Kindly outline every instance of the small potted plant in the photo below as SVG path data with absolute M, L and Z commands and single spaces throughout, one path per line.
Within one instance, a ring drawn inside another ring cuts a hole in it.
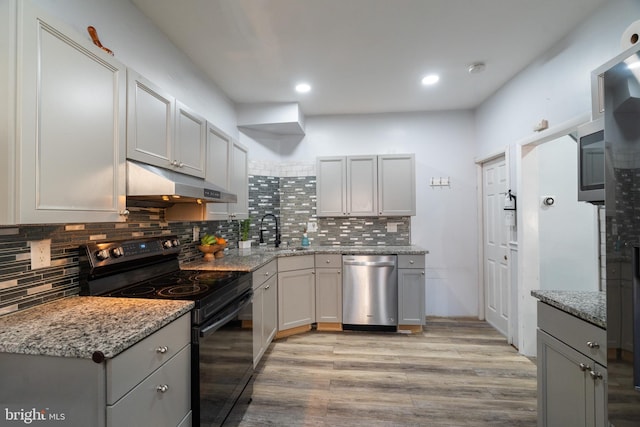
M 240 222 L 240 234 L 239 249 L 247 249 L 251 248 L 251 243 L 253 242 L 249 238 L 251 219 L 247 218 Z

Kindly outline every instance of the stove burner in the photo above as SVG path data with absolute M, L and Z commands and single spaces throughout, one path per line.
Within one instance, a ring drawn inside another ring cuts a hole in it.
M 139 296 L 147 294 L 152 294 L 155 292 L 155 288 L 151 286 L 140 286 L 136 287 L 133 287 L 120 291 L 120 295 L 126 297 L 132 297 Z
M 203 283 L 213 284 L 218 281 L 230 278 L 234 276 L 234 272 L 214 271 L 207 272 L 202 272 L 197 274 L 193 279 L 199 282 Z
M 194 295 L 208 291 L 208 286 L 203 284 L 194 284 L 192 285 L 184 285 L 174 286 L 162 289 L 158 291 L 157 295 L 165 297 L 174 297 Z

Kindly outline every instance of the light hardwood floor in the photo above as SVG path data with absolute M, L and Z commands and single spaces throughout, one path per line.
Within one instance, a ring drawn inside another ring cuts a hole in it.
M 485 322 L 436 318 L 429 319 L 424 333 L 411 335 L 395 333 L 345 332 L 312 332 L 275 341 L 257 369 L 252 402 L 240 423 L 241 427 L 266 426 L 424 426 L 432 427 L 449 426 L 536 426 L 536 365 L 507 344 L 504 338 Z

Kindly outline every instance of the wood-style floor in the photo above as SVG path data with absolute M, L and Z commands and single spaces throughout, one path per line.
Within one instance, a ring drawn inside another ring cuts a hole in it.
M 431 427 L 492 426 L 536 426 L 536 365 L 507 344 L 504 338 L 485 322 L 471 320 L 429 319 L 424 333 L 411 335 L 396 333 L 348 332 L 331 333 L 314 331 L 276 341 L 257 369 L 252 402 L 240 423 L 240 427 L 267 426 L 427 426 Z

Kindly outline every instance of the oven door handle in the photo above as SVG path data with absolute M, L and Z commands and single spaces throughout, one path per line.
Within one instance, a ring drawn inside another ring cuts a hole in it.
M 224 317 L 215 319 L 213 323 L 200 329 L 199 336 L 201 337 L 205 337 L 209 335 L 219 329 L 235 317 L 244 308 L 250 303 L 253 295 L 252 290 L 239 301 L 237 307 L 232 311 L 228 314 L 224 315 Z

